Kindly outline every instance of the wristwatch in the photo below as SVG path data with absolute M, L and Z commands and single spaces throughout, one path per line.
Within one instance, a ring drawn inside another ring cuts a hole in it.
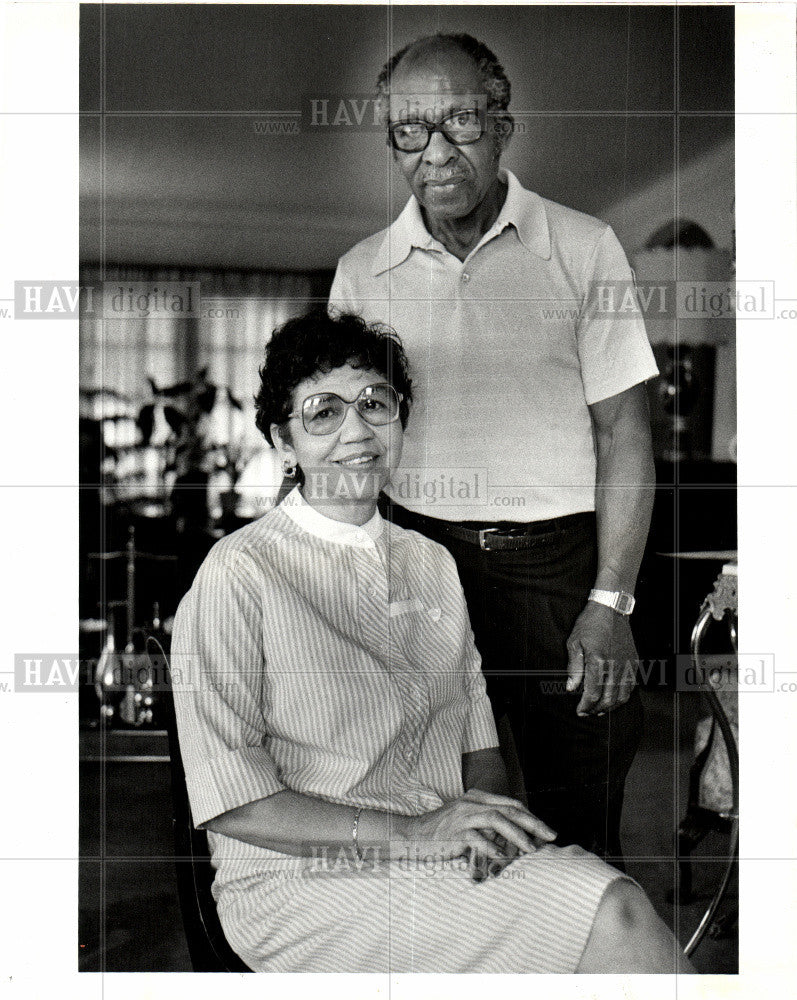
M 635 605 L 635 599 L 633 595 L 624 591 L 611 591 L 592 589 L 589 594 L 588 600 L 607 606 L 622 615 L 628 616 L 633 612 Z

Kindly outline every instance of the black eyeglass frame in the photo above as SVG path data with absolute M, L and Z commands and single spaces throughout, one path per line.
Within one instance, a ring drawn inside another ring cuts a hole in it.
M 419 120 L 394 122 L 388 124 L 386 142 L 398 151 L 412 154 L 422 152 L 428 147 L 432 135 L 436 132 L 441 132 L 449 143 L 456 146 L 466 146 L 478 142 L 485 134 L 487 130 L 487 124 L 486 120 L 488 112 L 483 108 L 471 107 L 457 110 L 444 117 L 440 122 L 434 123 Z M 450 135 L 446 129 L 446 125 L 451 119 L 463 114 L 476 114 L 480 127 L 479 135 L 472 139 L 460 141 Z M 398 129 L 408 125 L 418 125 L 426 128 L 426 143 L 418 149 L 406 150 L 397 145 L 394 132 Z
M 294 417 L 301 418 L 303 427 L 307 433 L 313 436 L 325 436 L 336 432 L 344 424 L 349 409 L 354 406 L 359 416 L 370 426 L 388 426 L 400 419 L 401 411 L 401 405 L 404 399 L 403 394 L 397 391 L 393 385 L 388 382 L 371 383 L 362 389 L 355 399 L 350 401 L 333 392 L 327 392 L 313 393 L 302 401 L 300 412 L 292 412 L 288 414 L 289 418 Z M 344 410 L 340 421 L 334 428 L 321 432 L 311 430 L 307 423 L 305 409 L 308 403 L 319 396 L 324 397 L 334 397 L 344 404 Z M 387 388 L 396 400 L 396 412 L 392 417 L 382 422 L 374 422 L 356 405 L 363 399 L 364 393 L 378 388 Z

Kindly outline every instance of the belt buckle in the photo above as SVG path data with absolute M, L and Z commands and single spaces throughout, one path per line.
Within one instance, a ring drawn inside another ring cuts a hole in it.
M 488 529 L 482 529 L 478 532 L 480 548 L 487 551 L 491 550 L 489 545 L 487 544 L 488 540 L 487 536 L 501 534 L 501 528 L 490 528 Z

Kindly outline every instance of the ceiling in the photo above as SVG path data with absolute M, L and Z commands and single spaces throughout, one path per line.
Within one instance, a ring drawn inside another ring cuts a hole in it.
M 369 99 L 375 77 L 389 54 L 413 38 L 434 31 L 467 31 L 486 41 L 499 55 L 513 84 L 512 106 L 519 127 L 504 161 L 529 188 L 594 215 L 727 142 L 733 133 L 733 11 L 731 7 L 521 6 L 128 5 L 81 5 L 81 258 L 150 264 L 302 270 L 330 268 L 351 243 L 389 223 L 408 195 L 394 169 L 381 133 L 371 128 L 318 129 L 300 116 L 312 100 Z

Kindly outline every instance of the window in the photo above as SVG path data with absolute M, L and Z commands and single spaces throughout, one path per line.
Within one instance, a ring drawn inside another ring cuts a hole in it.
M 175 452 L 190 420 L 203 472 L 208 473 L 211 514 L 218 512 L 218 495 L 236 485 L 249 465 L 260 470 L 243 478 L 249 491 L 260 481 L 280 476 L 273 456 L 254 425 L 254 397 L 265 343 L 275 327 L 305 310 L 316 299 L 326 300 L 327 275 L 288 273 L 202 271 L 170 268 L 111 267 L 105 268 L 105 297 L 120 296 L 140 281 L 153 289 L 166 283 L 199 282 L 199 305 L 190 316 L 135 315 L 128 318 L 111 318 L 109 306 L 103 314 L 99 267 L 84 267 L 80 284 L 96 288 L 93 311 L 82 314 L 80 328 L 81 418 L 98 431 L 92 439 L 102 442 L 95 462 L 85 462 L 106 488 L 105 502 L 136 497 L 155 503 L 166 502 L 176 477 Z M 264 510 L 246 501 L 242 513 L 253 515 Z

